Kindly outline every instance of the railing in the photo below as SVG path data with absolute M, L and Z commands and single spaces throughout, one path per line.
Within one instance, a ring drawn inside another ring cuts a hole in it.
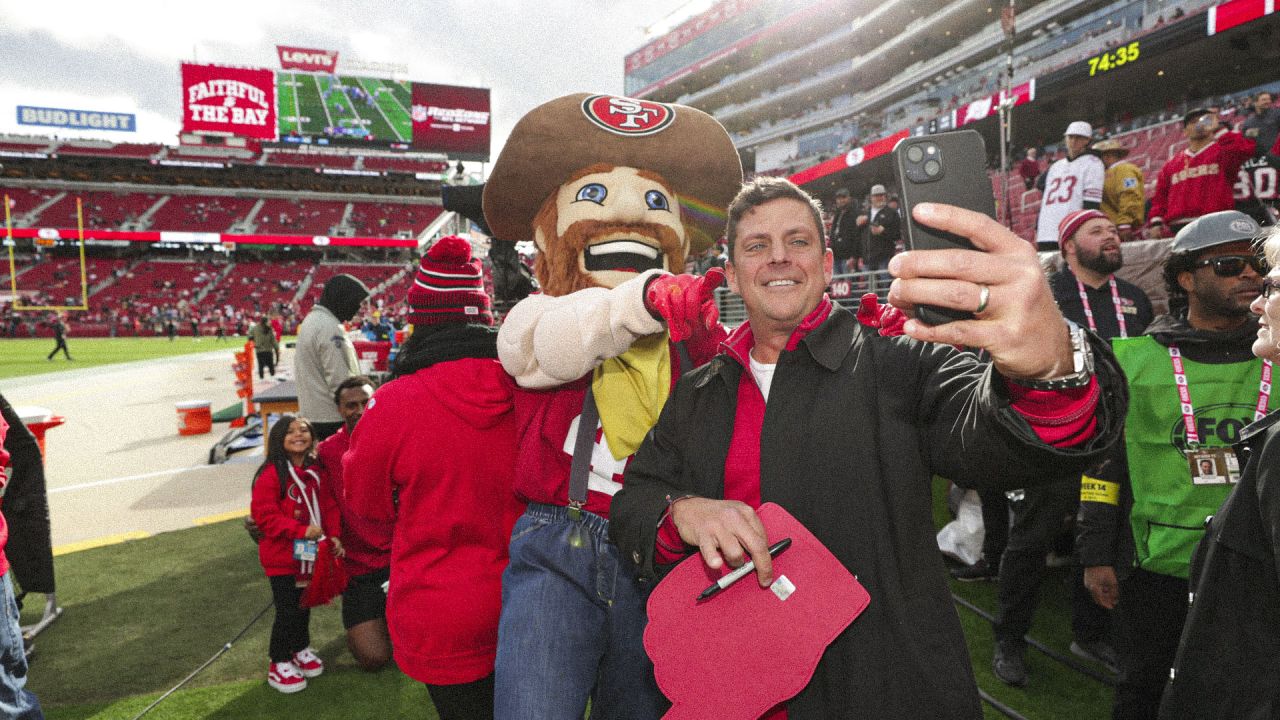
M 887 271 L 872 271 L 838 275 L 834 275 L 827 291 L 834 303 L 853 312 L 857 309 L 862 295 L 868 292 L 875 293 L 882 301 L 886 298 L 892 277 Z M 716 301 L 721 323 L 729 327 L 737 327 L 747 320 L 746 309 L 741 297 L 726 288 L 721 288 L 716 291 Z

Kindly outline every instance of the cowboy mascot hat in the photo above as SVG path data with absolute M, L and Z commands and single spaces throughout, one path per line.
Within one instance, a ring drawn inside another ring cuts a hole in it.
M 545 201 L 576 172 L 598 163 L 658 173 L 676 194 L 691 253 L 704 250 L 723 234 L 727 207 L 742 185 L 741 161 L 726 130 L 712 117 L 692 107 L 602 94 L 577 93 L 554 99 L 531 110 L 515 125 L 486 182 L 482 200 L 484 216 L 495 237 L 508 240 L 529 239 L 534 218 Z

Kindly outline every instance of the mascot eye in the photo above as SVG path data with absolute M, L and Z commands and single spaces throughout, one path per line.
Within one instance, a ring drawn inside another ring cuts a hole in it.
M 590 183 L 580 188 L 576 196 L 575 201 L 589 201 L 598 204 L 602 204 L 608 194 L 608 190 L 604 185 L 597 183 Z
M 658 210 L 670 210 L 668 198 L 662 192 L 655 190 L 651 190 L 646 193 L 645 197 L 646 203 L 649 209 Z

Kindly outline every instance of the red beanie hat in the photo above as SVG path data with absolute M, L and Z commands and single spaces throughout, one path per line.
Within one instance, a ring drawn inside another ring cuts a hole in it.
M 416 326 L 450 323 L 471 323 L 492 325 L 491 300 L 484 290 L 481 264 L 479 260 L 471 258 L 471 247 L 468 241 L 458 236 L 445 236 L 436 241 L 422 258 L 413 283 L 408 292 L 409 322 Z
M 1082 225 L 1090 220 L 1099 218 L 1108 219 L 1107 215 L 1096 209 L 1081 209 L 1073 212 L 1065 216 L 1059 224 L 1058 233 L 1058 241 L 1060 246 L 1077 232 Z

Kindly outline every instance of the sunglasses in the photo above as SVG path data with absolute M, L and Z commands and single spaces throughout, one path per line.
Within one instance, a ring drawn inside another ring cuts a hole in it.
M 1193 266 L 1197 268 L 1211 266 L 1216 276 L 1223 277 L 1236 277 L 1242 274 L 1247 266 L 1251 268 L 1259 275 L 1265 275 L 1268 271 L 1266 263 L 1262 258 L 1252 255 L 1226 255 L 1198 261 Z
M 1272 293 L 1280 284 L 1269 277 L 1263 279 L 1261 292 L 1261 296 L 1265 299 L 1269 298 Z

